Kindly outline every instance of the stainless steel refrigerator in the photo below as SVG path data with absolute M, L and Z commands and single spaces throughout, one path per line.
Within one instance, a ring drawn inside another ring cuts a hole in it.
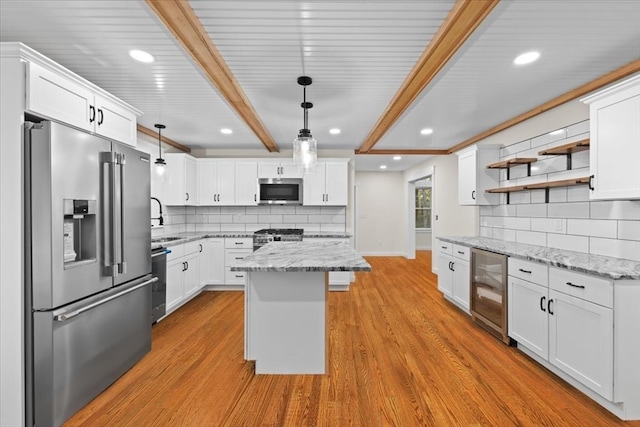
M 25 175 L 26 249 L 25 259 L 26 343 L 27 425 L 56 426 L 61 424 L 111 384 L 146 354 L 151 349 L 151 285 L 155 279 L 151 276 L 150 231 L 150 168 L 149 155 L 124 145 L 50 121 L 25 124 Z

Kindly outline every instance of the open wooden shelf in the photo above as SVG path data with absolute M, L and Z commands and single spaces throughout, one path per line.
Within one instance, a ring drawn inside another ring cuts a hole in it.
M 539 155 L 567 155 L 583 151 L 589 150 L 590 146 L 590 139 L 586 139 L 574 142 L 560 146 L 538 152 Z
M 579 177 L 581 178 L 576 178 L 532 184 L 504 187 L 495 188 L 486 190 L 487 193 L 507 193 L 507 205 L 510 201 L 509 193 L 537 189 L 542 189 L 546 190 L 545 195 L 545 203 L 549 202 L 549 188 L 565 187 L 589 184 L 590 177 Z
M 491 169 L 503 169 L 518 165 L 530 164 L 537 161 L 537 158 L 514 158 L 494 163 L 487 165 L 486 168 Z

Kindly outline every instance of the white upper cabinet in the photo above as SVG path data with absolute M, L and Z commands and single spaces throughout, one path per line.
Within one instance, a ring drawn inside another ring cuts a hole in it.
M 165 173 L 163 178 L 164 182 L 164 195 L 165 199 L 164 204 L 169 205 L 186 205 L 193 206 L 198 204 L 197 195 L 197 162 L 195 158 L 187 154 L 179 153 L 168 153 L 163 156 L 166 162 Z
M 246 206 L 257 205 L 257 161 L 236 161 L 235 178 L 235 205 Z
M 488 189 L 499 187 L 499 171 L 494 169 L 486 169 L 486 165 L 496 162 L 499 158 L 499 146 L 490 146 L 474 145 L 456 153 L 458 156 L 458 197 L 460 205 L 494 205 L 499 203 L 499 199 L 498 194 L 489 194 L 484 191 Z
M 303 184 L 303 205 L 347 206 L 348 202 L 348 161 L 318 161 L 315 173 L 308 173 L 304 175 Z
M 626 199 L 640 199 L 640 74 L 594 94 L 581 100 L 590 106 L 590 199 L 595 200 Z
M 302 178 L 303 174 L 294 163 L 292 159 L 288 160 L 271 160 L 258 162 L 258 178 Z
M 198 159 L 197 177 L 198 175 L 198 203 L 205 206 L 214 205 L 222 205 L 227 206 L 235 204 L 235 191 L 236 187 L 235 178 L 235 161 L 212 159 Z
M 56 120 L 118 141 L 133 146 L 137 144 L 137 133 L 136 123 L 138 112 L 121 101 L 104 93 L 98 93 L 94 87 L 82 84 L 79 80 L 74 80 L 62 74 L 57 70 L 52 70 L 30 61 L 27 65 L 26 110 L 35 114 Z

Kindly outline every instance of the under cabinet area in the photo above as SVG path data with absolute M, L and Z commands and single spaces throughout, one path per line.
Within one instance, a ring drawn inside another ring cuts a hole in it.
M 450 300 L 467 313 L 470 313 L 470 248 L 465 246 L 439 241 L 440 252 L 438 262 L 438 288 L 446 298 Z

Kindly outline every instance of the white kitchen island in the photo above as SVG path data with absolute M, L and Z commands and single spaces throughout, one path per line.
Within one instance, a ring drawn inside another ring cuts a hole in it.
M 319 241 L 314 239 L 297 242 L 276 242 L 270 243 L 249 255 L 230 270 L 247 272 L 245 292 L 245 360 L 255 360 L 255 373 L 260 374 L 323 374 L 327 372 L 328 354 L 328 303 L 328 272 L 333 271 L 372 271 L 370 266 L 347 242 Z

